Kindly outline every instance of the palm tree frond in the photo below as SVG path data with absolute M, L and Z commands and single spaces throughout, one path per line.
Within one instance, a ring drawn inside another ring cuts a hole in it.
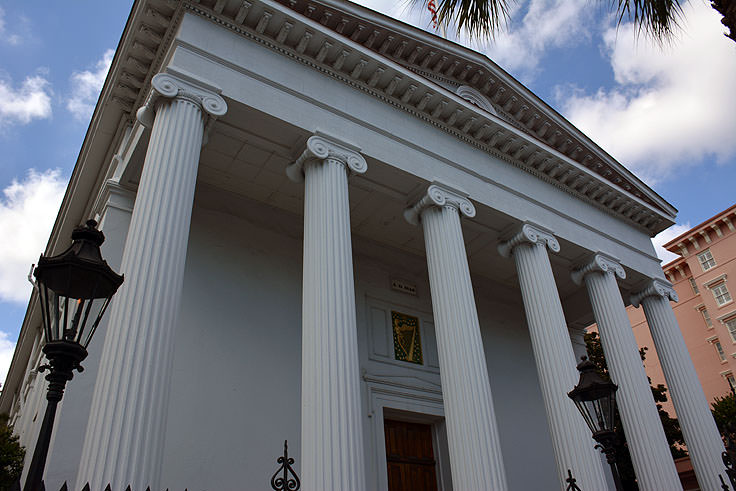
M 438 0 L 438 23 L 446 27 L 454 26 L 457 32 L 464 32 L 472 39 L 492 38 L 505 26 L 509 16 L 509 0 Z
M 682 15 L 682 8 L 678 0 L 617 0 L 617 15 L 619 24 L 625 20 L 631 20 L 639 32 L 643 32 L 654 39 L 662 41 L 668 39 L 679 25 L 679 21 Z

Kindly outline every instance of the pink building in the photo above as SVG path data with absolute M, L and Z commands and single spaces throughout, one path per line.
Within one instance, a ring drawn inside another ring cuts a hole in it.
M 680 301 L 672 305 L 707 399 L 711 403 L 715 397 L 729 393 L 729 385 L 736 387 L 736 303 L 734 299 L 736 292 L 736 204 L 698 225 L 664 245 L 665 249 L 682 256 L 662 267 L 665 275 L 673 284 Z M 638 344 L 649 348 L 645 363 L 646 370 L 653 384 L 666 383 L 642 309 L 631 306 L 627 309 Z M 676 412 L 669 401 L 665 408 L 672 416 Z

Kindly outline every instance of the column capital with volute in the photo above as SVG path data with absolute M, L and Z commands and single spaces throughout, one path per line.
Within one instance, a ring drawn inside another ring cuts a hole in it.
M 671 301 L 678 302 L 679 298 L 671 283 L 665 279 L 655 278 L 649 281 L 643 289 L 631 295 L 630 300 L 631 304 L 635 307 L 639 307 L 643 299 L 652 296 L 659 296 Z
M 604 273 L 611 274 L 618 277 L 620 279 L 625 279 L 626 275 L 625 271 L 619 260 L 611 256 L 599 252 L 594 255 L 590 261 L 577 268 L 571 275 L 572 279 L 575 284 L 580 285 L 584 277 L 591 273 Z
M 146 128 L 152 128 L 156 106 L 163 99 L 172 99 L 179 98 L 187 100 L 198 106 L 202 112 L 209 120 L 207 126 L 216 118 L 224 115 L 227 111 L 227 104 L 220 94 L 221 90 L 205 82 L 182 74 L 165 72 L 167 73 L 159 73 L 152 78 L 151 85 L 151 91 L 142 107 L 137 110 L 136 119 Z
M 434 181 L 425 191 L 410 202 L 411 204 L 404 212 L 404 217 L 411 225 L 418 225 L 422 213 L 427 209 L 433 207 L 451 207 L 456 209 L 462 215 L 469 218 L 473 218 L 476 213 L 475 207 L 468 197 L 468 193 L 438 181 Z
M 541 244 L 545 246 L 555 253 L 560 252 L 560 247 L 559 243 L 552 232 L 538 225 L 528 222 L 526 222 L 517 229 L 516 233 L 509 238 L 498 245 L 498 252 L 504 257 L 509 257 L 515 247 L 524 244 Z
M 297 159 L 286 168 L 287 176 L 294 182 L 304 182 L 304 167 L 307 162 L 311 160 L 326 160 L 330 159 L 343 164 L 348 172 L 356 174 L 362 174 L 366 172 L 367 168 L 367 163 L 364 157 L 360 154 L 360 149 L 349 144 L 327 136 L 318 133 L 310 137 L 307 141 L 304 149 Z

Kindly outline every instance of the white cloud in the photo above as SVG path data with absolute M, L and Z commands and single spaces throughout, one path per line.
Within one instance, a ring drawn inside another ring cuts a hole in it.
M 12 86 L 12 82 L 7 80 L 0 80 L 0 127 L 13 123 L 28 124 L 34 119 L 43 119 L 48 118 L 52 115 L 51 100 L 51 91 L 49 82 L 41 75 L 26 77 L 20 88 L 16 89 Z
M 73 115 L 77 119 L 81 121 L 87 121 L 91 116 L 113 58 L 114 50 L 110 49 L 104 53 L 102 58 L 96 62 L 94 69 L 78 72 L 74 72 L 71 77 L 72 89 L 71 87 L 72 94 L 67 101 L 67 108 Z
M 5 14 L 4 10 L 0 7 L 0 42 L 6 43 L 12 45 L 17 45 L 21 43 L 21 37 L 17 34 L 12 34 L 7 31 L 5 19 Z
M 724 36 L 719 14 L 704 2 L 694 2 L 685 6 L 684 31 L 671 46 L 659 47 L 653 42 L 641 37 L 637 43 L 631 24 L 622 26 L 617 34 L 615 29 L 610 29 L 603 35 L 615 76 L 616 86 L 610 90 L 600 89 L 596 94 L 587 94 L 573 87 L 558 90 L 558 100 L 569 119 L 616 158 L 653 184 L 681 166 L 697 164 L 707 157 L 722 162 L 736 154 L 736 114 L 733 103 L 733 92 L 736 85 L 736 45 Z
M 689 222 L 682 224 L 676 224 L 664 230 L 655 236 L 652 240 L 657 256 L 662 260 L 664 264 L 668 263 L 680 257 L 680 256 L 669 251 L 664 248 L 663 245 L 682 234 L 686 232 L 692 228 Z
M 524 76 L 532 74 L 539 64 L 544 53 L 547 49 L 574 45 L 590 37 L 589 26 L 593 25 L 593 11 L 589 2 L 582 0 L 529 0 L 527 9 L 517 9 L 512 15 L 508 28 L 498 36 L 485 51 L 488 56 L 505 69 L 510 71 L 519 72 Z
M 0 331 L 0 384 L 4 385 L 7 374 L 11 363 L 15 348 L 15 342 L 10 341 L 8 332 Z
M 15 180 L 3 190 L 3 196 L 0 200 L 0 256 L 0 300 L 23 303 L 28 300 L 32 289 L 27 277 L 31 264 L 36 263 L 46 244 L 64 193 L 66 182 L 61 176 L 59 170 L 48 170 L 40 174 L 31 168 L 23 181 Z

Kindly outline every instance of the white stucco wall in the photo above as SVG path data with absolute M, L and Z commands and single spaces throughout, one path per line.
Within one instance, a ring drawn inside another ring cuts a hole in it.
M 285 438 L 299 470 L 301 327 L 301 219 L 253 202 L 235 216 L 196 205 L 192 221 L 180 323 L 176 338 L 162 483 L 170 489 L 188 488 L 233 489 L 244 482 L 266 489 Z M 429 400 L 438 398 L 439 380 L 433 334 L 426 271 L 416 272 L 423 258 L 389 250 L 393 260 L 382 263 L 375 253 L 370 257 L 358 251 L 356 255 L 356 288 L 365 427 L 370 489 L 381 489 L 383 451 L 382 419 L 384 408 L 424 413 L 441 424 L 441 408 Z M 531 349 L 520 305 L 496 291 L 488 281 L 477 293 L 484 342 L 509 482 L 512 489 L 538 489 L 555 480 L 552 452 Z M 421 316 L 425 368 L 393 360 L 393 351 L 377 347 L 381 338 L 391 340 L 390 309 Z M 412 296 L 390 290 L 390 279 L 396 277 L 417 281 L 418 295 Z M 438 447 L 440 467 L 449 483 L 446 454 Z M 394 259 L 403 257 L 408 267 L 402 269 Z M 531 464 L 536 472 L 527 472 Z M 437 442 L 442 447 L 445 436 Z

